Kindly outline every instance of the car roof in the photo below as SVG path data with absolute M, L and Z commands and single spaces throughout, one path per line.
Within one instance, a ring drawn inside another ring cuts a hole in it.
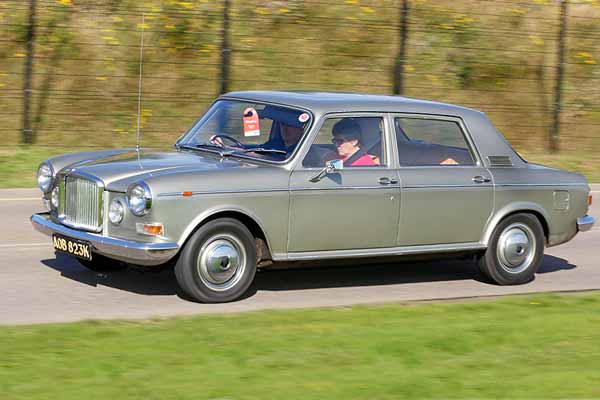
M 268 90 L 270 91 L 239 91 L 226 93 L 220 98 L 231 98 L 288 105 L 294 107 L 303 108 L 318 113 L 345 112 L 410 112 L 460 116 L 473 113 L 481 114 L 480 111 L 456 105 L 444 103 L 391 95 L 370 94 L 345 92 Z

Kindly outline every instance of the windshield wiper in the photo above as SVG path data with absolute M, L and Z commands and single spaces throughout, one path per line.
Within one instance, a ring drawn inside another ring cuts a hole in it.
M 280 154 L 287 155 L 287 152 L 282 150 L 276 149 L 258 147 L 256 148 L 225 148 L 221 146 L 209 143 L 191 144 L 184 144 L 177 146 L 180 148 L 195 150 L 199 149 L 212 151 L 210 152 L 216 151 L 221 157 L 230 156 L 236 153 L 248 153 L 250 152 L 263 153 Z
M 245 153 L 254 152 L 259 153 L 263 153 L 282 154 L 286 156 L 287 152 L 282 150 L 276 149 L 266 148 L 262 148 L 259 147 L 257 148 L 234 149 L 228 150 L 226 154 L 232 154 L 238 152 Z
M 221 146 L 213 144 L 207 143 L 202 143 L 198 144 L 192 144 L 194 145 L 187 144 L 183 144 L 178 146 L 178 148 L 181 148 L 195 150 L 201 149 L 202 150 L 208 150 L 212 152 L 216 152 L 217 153 L 222 157 L 226 155 L 229 155 L 227 151 Z

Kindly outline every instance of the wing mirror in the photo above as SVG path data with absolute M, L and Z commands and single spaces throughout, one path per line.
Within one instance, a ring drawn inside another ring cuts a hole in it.
M 336 160 L 327 161 L 325 167 L 315 175 L 310 178 L 310 182 L 317 182 L 324 178 L 328 174 L 334 173 L 339 171 L 343 169 L 343 160 L 339 159 L 334 159 Z

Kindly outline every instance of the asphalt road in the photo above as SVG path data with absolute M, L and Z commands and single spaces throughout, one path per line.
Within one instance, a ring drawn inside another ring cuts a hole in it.
M 571 242 L 547 250 L 541 269 L 533 282 L 522 286 L 501 287 L 481 282 L 473 262 L 460 260 L 419 263 L 402 263 L 260 271 L 248 297 L 238 302 L 212 305 L 193 303 L 182 298 L 172 272 L 146 273 L 130 270 L 104 275 L 91 272 L 69 257 L 55 257 L 48 237 L 34 231 L 29 222 L 29 215 L 43 210 L 38 190 L 18 190 L 0 190 L 0 324 L 18 324 L 62 322 L 90 319 L 143 319 L 184 315 L 237 312 L 270 309 L 337 306 L 391 302 L 462 298 L 555 291 L 576 291 L 600 289 L 600 226 L 589 232 L 580 234 Z M 598 219 L 600 215 L 600 185 L 593 187 L 595 200 L 590 213 Z

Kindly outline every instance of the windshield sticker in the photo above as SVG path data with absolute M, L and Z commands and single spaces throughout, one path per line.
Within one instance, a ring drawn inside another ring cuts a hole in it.
M 302 123 L 304 123 L 308 121 L 310 117 L 308 113 L 302 113 L 298 118 L 298 120 Z
M 243 115 L 243 128 L 245 137 L 258 136 L 260 135 L 259 118 L 257 111 L 253 108 L 245 108 Z

